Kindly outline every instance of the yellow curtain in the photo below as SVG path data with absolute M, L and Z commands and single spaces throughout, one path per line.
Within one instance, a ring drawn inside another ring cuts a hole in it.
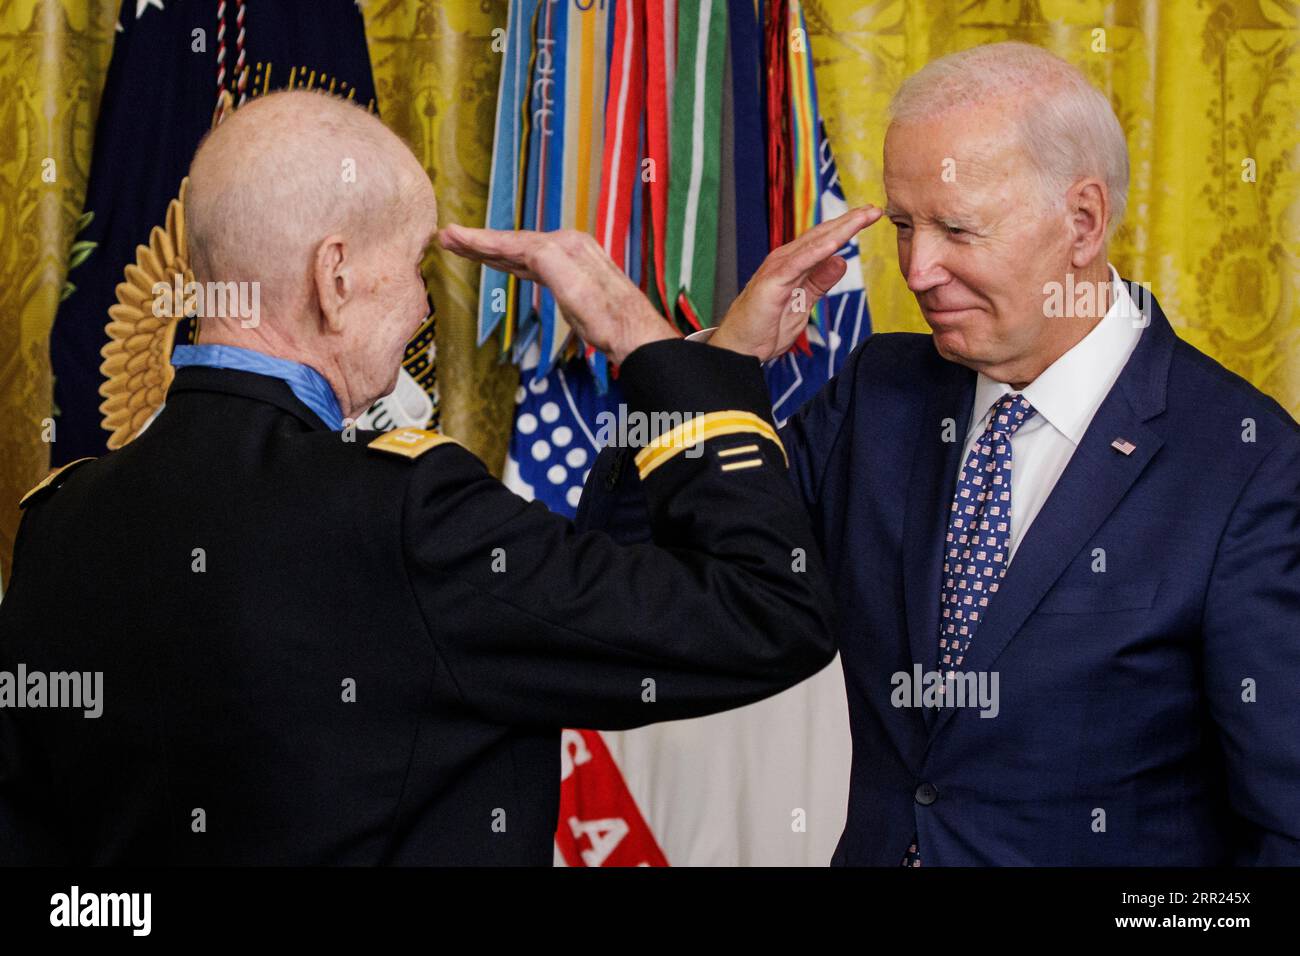
M 48 336 L 66 273 L 67 258 L 84 197 L 99 100 L 111 53 L 119 0 L 84 0 L 65 4 L 54 0 L 0 0 L 0 573 L 7 582 L 20 496 L 46 474 L 49 465 L 48 422 L 52 413 L 52 384 L 48 355 Z
M 804 0 L 823 111 L 850 202 L 883 201 L 881 155 L 887 99 L 903 78 L 946 51 L 1014 38 L 1046 46 L 1082 68 L 1110 96 L 1128 136 L 1133 170 L 1128 215 L 1110 254 L 1123 275 L 1149 284 L 1182 336 L 1277 398 L 1294 415 L 1300 415 L 1300 312 L 1296 305 L 1300 250 L 1300 174 L 1295 149 L 1300 97 L 1297 6 L 1273 0 Z M 52 407 L 46 342 L 84 193 L 98 101 L 111 50 L 118 0 L 0 0 L 0 326 L 0 561 L 7 579 L 20 494 L 43 476 L 49 460 L 41 428 Z M 383 119 L 409 142 L 434 179 L 442 222 L 482 223 L 500 54 L 492 50 L 493 30 L 505 26 L 505 1 L 371 0 L 363 5 Z M 499 469 L 508 435 L 516 374 L 498 361 L 496 344 L 474 348 L 477 269 L 434 251 L 425 270 L 439 310 L 437 344 L 443 427 Z M 877 225 L 863 235 L 864 271 L 875 328 L 884 331 L 926 328 L 900 276 L 890 227 Z M 55 181 L 41 180 L 47 159 L 54 161 Z
M 424 164 L 434 185 L 439 205 L 439 222 L 481 226 L 485 217 L 501 56 L 492 50 L 493 29 L 505 30 L 507 7 L 505 2 L 430 2 L 426 0 L 391 0 L 365 4 L 367 36 L 382 119 L 405 140 Z M 437 248 L 426 263 L 425 273 L 437 310 L 436 348 L 442 431 L 460 440 L 500 475 L 512 422 L 513 396 L 519 382 L 518 371 L 500 360 L 495 339 L 478 350 L 476 343 L 479 268 Z
M 940 55 L 979 44 L 1014 39 L 1045 46 L 1083 70 L 1110 98 L 1128 138 L 1132 170 L 1128 212 L 1110 250 L 1120 275 L 1148 285 L 1181 336 L 1277 399 L 1292 415 L 1300 417 L 1300 172 L 1296 151 L 1300 104 L 1298 5 L 1270 0 L 878 0 L 804 0 L 822 107 L 849 201 L 883 203 L 882 153 L 887 101 L 903 79 Z M 865 281 L 875 330 L 927 330 L 919 311 L 898 270 L 893 229 L 885 222 L 863 236 Z

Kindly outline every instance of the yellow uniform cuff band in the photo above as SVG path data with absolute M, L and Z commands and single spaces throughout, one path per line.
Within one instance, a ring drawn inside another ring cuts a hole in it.
M 635 460 L 640 476 L 643 480 L 656 469 L 676 455 L 705 441 L 729 434 L 750 433 L 766 438 L 777 445 L 789 464 L 784 448 L 775 430 L 766 420 L 750 412 L 735 410 L 727 410 L 693 416 L 668 432 L 661 435 L 637 453 Z

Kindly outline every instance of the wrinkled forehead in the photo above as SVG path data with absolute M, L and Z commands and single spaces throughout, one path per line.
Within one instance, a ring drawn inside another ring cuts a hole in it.
M 412 223 L 422 248 L 431 242 L 438 227 L 438 207 L 435 192 L 431 183 L 426 177 L 417 188 L 412 207 Z
M 950 110 L 927 118 L 891 123 L 886 134 L 884 150 L 884 182 L 887 202 L 892 206 L 943 195 L 951 205 L 978 205 L 984 198 L 1030 188 L 1031 165 L 1023 147 L 1013 111 L 1005 109 Z
M 403 145 L 393 173 L 398 183 L 397 195 L 400 206 L 400 222 L 388 224 L 395 233 L 398 226 L 424 244 L 431 238 L 437 227 L 438 215 L 438 205 L 433 185 L 427 173 L 418 161 Z

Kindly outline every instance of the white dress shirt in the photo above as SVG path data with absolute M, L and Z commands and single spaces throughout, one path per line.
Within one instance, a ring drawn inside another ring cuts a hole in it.
M 1012 435 L 1012 502 L 1008 565 L 1024 535 L 1055 486 L 1096 413 L 1113 386 L 1139 340 L 1145 319 L 1111 264 L 1112 300 L 1108 311 L 1092 330 L 1020 392 L 1037 412 Z M 994 404 L 1005 394 L 1016 390 L 979 372 L 962 462 L 967 460 L 977 439 L 988 425 Z M 706 341 L 715 329 L 709 328 L 687 336 L 692 341 Z
M 1011 518 L 1008 563 L 1064 470 L 1092 420 L 1126 364 L 1139 339 L 1145 321 L 1112 264 L 1110 268 L 1112 284 L 1111 305 L 1103 318 L 1090 332 L 1020 392 L 1037 412 L 1012 434 Z M 994 405 L 1003 395 L 1016 390 L 979 372 L 962 462 L 968 458 L 975 443 L 989 423 Z

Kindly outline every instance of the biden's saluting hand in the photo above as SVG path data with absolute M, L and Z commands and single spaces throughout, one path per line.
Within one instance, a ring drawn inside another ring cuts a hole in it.
M 879 208 L 868 205 L 850 210 L 815 227 L 769 254 L 727 312 L 710 342 L 766 361 L 781 355 L 793 345 L 806 326 L 814 306 L 842 277 L 847 267 L 845 260 L 836 254 L 852 236 L 876 222 L 883 214 Z

